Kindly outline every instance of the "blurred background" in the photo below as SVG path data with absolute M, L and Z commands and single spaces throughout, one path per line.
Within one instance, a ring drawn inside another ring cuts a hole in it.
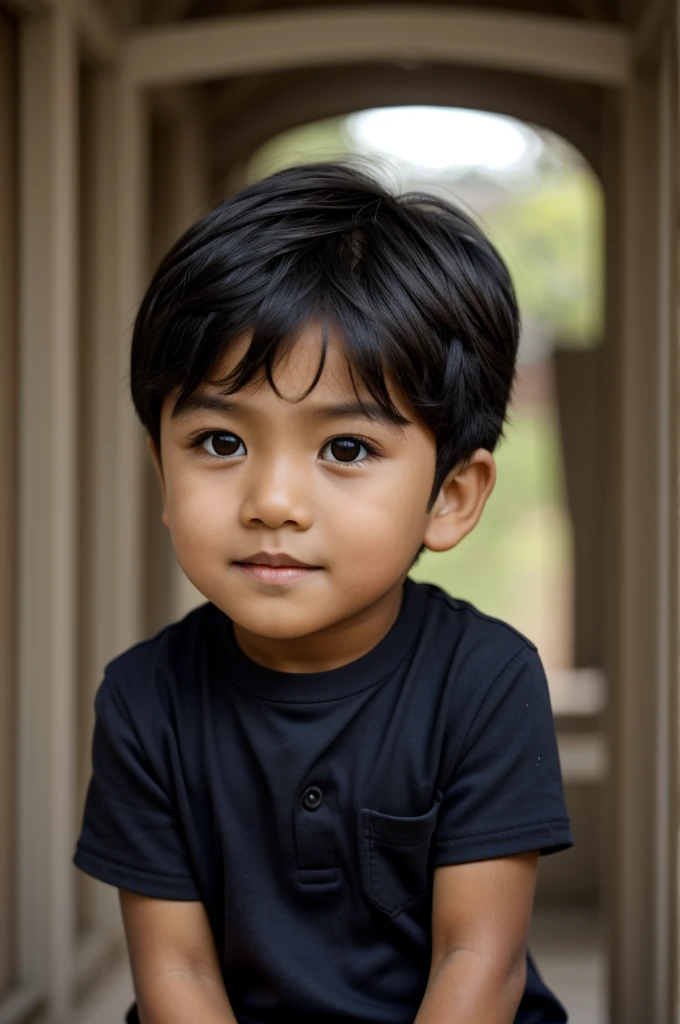
M 2 422 L 0 512 L 0 1024 L 116 1024 L 133 998 L 115 893 L 70 865 L 90 769 L 93 699 L 105 661 L 203 601 L 178 568 L 161 521 L 157 487 L 127 392 L 128 340 L 137 305 L 155 265 L 181 231 L 238 187 L 289 164 L 350 154 L 363 158 L 393 189 L 430 191 L 459 203 L 481 223 L 511 268 L 524 318 L 518 371 L 505 438 L 497 450 L 498 482 L 477 528 L 453 552 L 424 554 L 411 572 L 511 623 L 536 642 L 547 670 L 575 848 L 541 861 L 531 944 L 538 966 L 577 1024 L 678 1024 L 678 583 L 677 62 L 678 10 L 663 0 L 535 0 L 417 5 L 219 0 L 0 0 L 0 415 Z

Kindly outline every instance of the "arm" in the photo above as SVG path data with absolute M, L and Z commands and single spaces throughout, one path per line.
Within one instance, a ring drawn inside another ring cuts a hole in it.
M 526 979 L 526 947 L 536 880 L 538 852 L 530 852 L 483 861 L 435 867 L 433 888 L 432 957 L 427 987 L 414 1024 L 512 1024 L 523 993 Z
M 225 989 L 209 922 L 202 902 L 156 899 L 119 889 L 121 909 L 141 1024 L 186 1024 L 190 1020 L 200 1024 L 238 1024 Z

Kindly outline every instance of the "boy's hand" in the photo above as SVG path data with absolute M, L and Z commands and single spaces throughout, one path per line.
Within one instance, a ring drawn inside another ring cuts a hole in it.
M 238 1024 L 225 989 L 209 922 L 202 902 L 156 899 L 119 889 L 120 901 L 141 1024 Z
M 414 1024 L 512 1024 L 523 993 L 526 980 L 526 947 L 537 874 L 538 851 L 457 865 L 436 866 L 434 870 L 431 967 L 426 991 Z

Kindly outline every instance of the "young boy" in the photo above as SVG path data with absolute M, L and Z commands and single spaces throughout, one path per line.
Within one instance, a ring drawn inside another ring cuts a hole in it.
M 137 999 L 126 1020 L 146 1024 L 512 1024 L 556 1024 L 568 1018 L 541 980 L 526 949 L 538 856 L 572 846 L 545 674 L 535 644 L 511 627 L 433 585 L 416 583 L 406 575 L 422 550 L 451 550 L 475 527 L 495 483 L 494 449 L 502 433 L 515 372 L 520 319 L 509 275 L 495 250 L 469 217 L 441 199 L 413 193 L 396 197 L 364 172 L 343 163 L 292 167 L 244 189 L 189 229 L 160 264 L 139 310 L 132 344 L 131 387 L 162 489 L 164 516 L 181 567 L 208 602 L 109 663 L 97 694 L 92 776 L 75 864 L 118 889 Z

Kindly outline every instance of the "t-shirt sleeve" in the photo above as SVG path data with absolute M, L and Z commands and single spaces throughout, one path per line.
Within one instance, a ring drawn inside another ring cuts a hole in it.
M 566 849 L 574 844 L 565 802 L 556 736 L 546 675 L 537 650 L 527 645 L 511 657 L 486 691 L 471 723 L 449 776 L 444 782 L 443 797 L 434 836 L 433 865 L 469 862 L 536 850 L 545 855 Z
M 144 750 L 133 714 L 115 677 L 107 673 L 95 696 L 95 724 L 92 748 L 92 773 L 86 798 L 81 832 L 73 860 L 77 867 L 106 883 L 152 897 L 181 900 L 196 900 L 200 898 L 192 873 L 176 810 L 168 791 L 170 787 L 159 766 L 159 751 L 152 756 Z

